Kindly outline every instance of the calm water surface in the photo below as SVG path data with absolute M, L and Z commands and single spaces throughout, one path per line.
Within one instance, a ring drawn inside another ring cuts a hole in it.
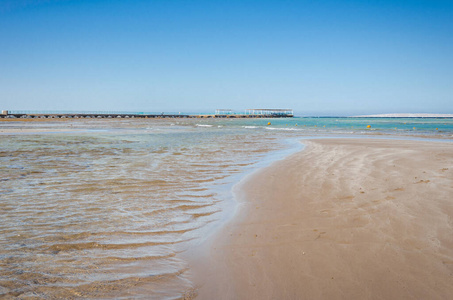
M 182 254 L 191 247 L 197 247 L 208 234 L 228 217 L 234 205 L 230 189 L 240 176 L 255 168 L 257 162 L 269 159 L 270 155 L 288 148 L 284 140 L 327 135 L 417 136 L 447 139 L 453 138 L 453 121 L 429 119 L 375 119 L 296 118 L 292 119 L 216 120 L 211 119 L 147 120 L 143 119 L 125 120 L 68 120 L 64 121 L 0 122 L 0 297 L 39 298 L 156 298 L 176 299 L 196 295 L 196 289 L 190 280 L 190 270 Z

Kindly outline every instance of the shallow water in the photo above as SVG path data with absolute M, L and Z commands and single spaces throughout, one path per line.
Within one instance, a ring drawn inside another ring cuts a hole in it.
M 374 121 L 370 131 L 365 128 L 372 120 L 314 119 L 293 119 L 215 120 L 211 119 L 139 120 L 83 120 L 16 122 L 0 122 L 0 187 L 0 296 L 59 298 L 179 298 L 197 293 L 190 279 L 190 270 L 182 254 L 188 249 L 196 246 L 220 223 L 227 218 L 234 203 L 230 190 L 238 177 L 256 167 L 256 163 L 269 158 L 270 154 L 289 148 L 281 141 L 309 136 L 363 134 L 409 136 L 415 135 L 433 138 L 448 138 L 452 136 L 452 120 L 395 120 L 391 123 L 385 120 Z M 401 133 L 390 129 L 400 126 Z M 360 127 L 351 132 L 351 127 Z
M 192 286 L 186 275 L 187 263 L 178 255 L 203 236 L 206 225 L 221 218 L 227 201 L 222 193 L 222 185 L 227 189 L 229 176 L 243 171 L 265 153 L 282 147 L 271 136 L 264 147 L 258 141 L 261 137 L 245 134 L 236 129 L 230 130 L 208 129 L 191 125 L 181 126 L 165 121 L 116 123 L 120 129 L 98 130 L 110 125 L 98 120 L 95 125 L 77 124 L 78 129 L 88 127 L 85 131 L 65 133 L 15 135 L 3 135 L 0 144 L 1 168 L 0 209 L 2 221 L 0 225 L 0 294 L 16 296 L 65 297 L 92 297 L 109 296 L 122 297 L 151 295 L 167 298 L 176 298 L 192 290 Z

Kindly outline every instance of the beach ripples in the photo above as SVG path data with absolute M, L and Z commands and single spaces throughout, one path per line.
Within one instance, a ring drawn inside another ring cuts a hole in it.
M 165 126 L 165 121 L 159 124 L 159 130 L 151 130 L 150 122 L 138 121 L 132 125 L 128 125 L 125 131 L 111 131 L 104 133 L 10 135 L 2 137 L 0 144 L 0 212 L 2 219 L 0 226 L 0 296 L 56 298 L 110 297 L 121 298 L 137 297 L 178 298 L 194 289 L 189 279 L 187 262 L 179 255 L 204 236 L 207 225 L 221 217 L 226 200 L 221 188 L 233 184 L 228 179 L 233 175 L 244 171 L 262 154 L 282 146 L 271 140 L 263 150 L 262 137 L 250 135 L 246 144 L 237 147 L 244 139 L 244 135 L 236 132 L 221 132 L 217 127 Z

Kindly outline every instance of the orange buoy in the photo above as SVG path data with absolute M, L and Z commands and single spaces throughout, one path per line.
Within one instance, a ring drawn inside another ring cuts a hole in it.
M 271 122 L 268 122 L 267 125 L 271 125 Z
M 371 128 L 371 125 L 367 125 L 367 128 Z

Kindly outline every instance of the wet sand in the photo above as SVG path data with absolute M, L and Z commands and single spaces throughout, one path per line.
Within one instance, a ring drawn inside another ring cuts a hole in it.
M 211 242 L 207 255 L 200 254 L 200 259 L 195 263 L 194 272 L 199 287 L 197 299 L 450 299 L 453 295 L 453 143 L 412 141 L 359 139 L 327 139 L 306 141 L 306 149 L 255 173 L 240 183 L 238 192 L 239 208 L 237 215 Z

